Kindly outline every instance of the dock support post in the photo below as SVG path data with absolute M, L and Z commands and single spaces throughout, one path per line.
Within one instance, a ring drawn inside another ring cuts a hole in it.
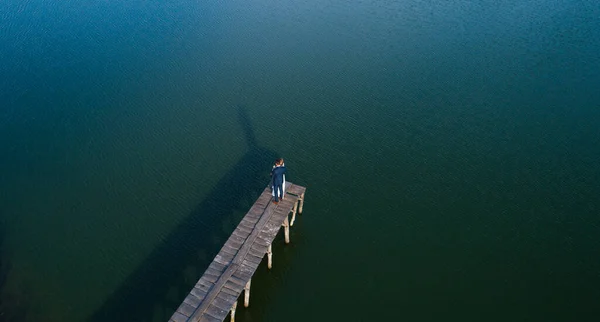
M 249 280 L 246 285 L 244 291 L 244 305 L 246 308 L 249 307 L 250 294 L 251 280 Z
M 302 194 L 299 199 L 300 204 L 299 205 L 299 213 L 302 214 L 303 209 L 304 199 L 305 193 L 302 193 Z
M 268 263 L 268 269 L 271 269 L 272 267 L 272 247 L 271 243 L 268 247 L 267 251 Z
M 290 240 L 289 235 L 289 220 L 287 214 L 283 224 L 284 227 L 285 243 L 288 244 Z
M 231 309 L 230 315 L 231 317 L 230 321 L 233 322 L 235 322 L 235 314 L 237 306 L 237 300 L 236 300 L 233 305 Z
M 293 226 L 295 221 L 298 205 L 299 201 L 296 201 L 294 204 L 294 206 L 292 210 L 292 218 L 290 224 L 290 226 Z

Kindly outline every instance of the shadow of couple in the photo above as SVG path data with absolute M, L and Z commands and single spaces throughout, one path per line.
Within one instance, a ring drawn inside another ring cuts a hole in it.
M 126 279 L 119 287 L 88 320 L 88 322 L 150 321 L 160 318 L 161 321 L 167 321 L 221 248 L 223 243 L 232 232 L 223 230 L 224 223 L 242 218 L 234 218 L 238 212 L 244 214 L 264 189 L 269 177 L 270 166 L 277 156 L 275 152 L 262 147 L 258 144 L 249 118 L 244 107 L 238 106 L 238 117 L 249 149 L 242 158 L 224 175 L 207 195 L 175 229 L 150 254 Z M 195 267 L 198 275 L 194 281 L 190 281 L 185 272 L 187 267 Z M 197 256 L 201 249 L 207 256 Z

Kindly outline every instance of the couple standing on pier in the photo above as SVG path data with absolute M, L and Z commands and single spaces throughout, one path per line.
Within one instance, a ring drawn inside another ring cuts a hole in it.
M 271 173 L 272 180 L 271 185 L 273 198 L 273 203 L 277 204 L 279 202 L 279 198 L 284 199 L 285 193 L 285 177 L 286 169 L 283 158 L 278 158 L 280 159 L 275 160 Z

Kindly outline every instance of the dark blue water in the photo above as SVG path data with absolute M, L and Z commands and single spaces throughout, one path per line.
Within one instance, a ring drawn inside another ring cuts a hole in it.
M 595 1 L 288 1 L 99 1 L 5 0 L 0 5 L 0 321 L 167 321 L 268 181 L 271 161 L 284 156 L 291 180 L 308 187 L 305 212 L 293 228 L 290 245 L 275 243 L 273 271 L 261 266 L 254 277 L 251 308 L 238 310 L 238 321 L 595 321 L 600 313 L 600 181 L 600 5 Z

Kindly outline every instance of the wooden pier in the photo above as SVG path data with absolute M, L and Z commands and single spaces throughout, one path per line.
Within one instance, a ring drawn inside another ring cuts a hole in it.
M 276 204 L 272 203 L 271 188 L 266 188 L 241 221 L 202 276 L 169 321 L 174 322 L 205 322 L 223 321 L 231 312 L 231 321 L 235 322 L 235 313 L 239 296 L 244 292 L 244 306 L 249 307 L 251 279 L 263 258 L 267 255 L 268 268 L 272 268 L 272 249 L 271 245 L 280 228 L 284 228 L 285 243 L 289 243 L 289 227 L 293 226 L 297 213 L 302 213 L 305 192 L 306 188 L 287 182 L 286 187 L 285 199 Z

